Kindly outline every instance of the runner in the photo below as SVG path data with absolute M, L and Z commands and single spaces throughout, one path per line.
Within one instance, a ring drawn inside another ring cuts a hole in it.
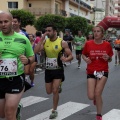
M 46 65 L 45 76 L 46 90 L 47 94 L 52 94 L 53 92 L 53 107 L 52 112 L 49 118 L 52 119 L 56 118 L 58 114 L 57 109 L 59 98 L 59 87 L 61 82 L 64 81 L 64 70 L 62 62 L 67 62 L 72 60 L 73 58 L 71 51 L 68 46 L 67 42 L 63 41 L 62 39 L 57 37 L 57 31 L 56 27 L 52 25 L 48 25 L 46 28 L 46 32 L 43 36 L 41 40 L 35 48 L 35 53 L 36 53 L 43 49 L 45 50 L 46 58 Z M 63 50 L 68 57 L 66 59 L 63 55 Z M 48 37 L 49 38 L 44 41 L 46 34 Z
M 28 34 L 20 29 L 21 25 L 21 21 L 20 17 L 17 16 L 13 16 L 13 23 L 12 21 L 13 26 L 13 30 L 18 33 L 27 37 L 28 38 L 29 38 Z M 29 87 L 27 88 L 30 88 L 30 86 L 27 81 L 28 81 L 29 73 L 29 65 L 25 65 L 24 67 L 25 79 L 25 92 L 28 85 Z M 20 120 L 20 116 L 21 108 L 24 106 L 20 103 L 19 103 L 17 112 L 16 116 L 17 120 Z
M 109 71 L 108 70 L 108 62 L 110 62 L 112 61 L 112 57 L 113 53 L 112 48 L 109 42 L 104 41 L 102 40 L 104 33 L 103 27 L 97 26 L 93 29 L 94 36 L 94 40 L 88 41 L 87 41 L 83 50 L 82 55 L 83 58 L 87 64 L 87 85 L 88 97 L 90 100 L 94 100 L 94 103 L 96 106 L 97 111 L 96 120 L 102 120 L 102 93 L 107 80 Z
M 114 42 L 115 54 L 115 66 L 120 64 L 120 36 L 119 34 L 117 38 Z M 118 59 L 117 60 L 117 58 L 118 58 Z
M 94 36 L 92 31 L 90 31 L 87 37 L 87 41 L 95 39 L 94 38 Z
M 31 81 L 31 85 L 33 88 L 35 84 L 34 83 L 34 71 L 37 64 L 37 57 L 35 53 L 35 61 L 31 64 L 29 64 L 29 76 Z M 29 34 L 29 39 L 33 49 L 34 51 L 35 46 L 34 39 L 34 35 L 33 34 Z
M 71 34 L 70 33 L 70 29 L 65 29 L 65 35 L 63 36 L 63 40 L 67 42 L 70 50 L 72 51 L 72 46 L 73 38 Z M 62 64 L 66 67 L 68 65 L 65 63 Z M 67 56 L 64 52 L 64 56 L 67 57 Z M 70 63 L 71 65 L 71 60 Z
M 76 53 L 76 58 L 78 61 L 78 69 L 80 69 L 81 60 L 81 56 L 84 45 L 86 41 L 85 37 L 82 36 L 82 33 L 79 29 L 78 34 L 79 35 L 75 36 L 73 43 L 77 46 L 75 47 Z
M 6 12 L 1 12 L 0 15 L 0 30 L 1 28 L 0 37 L 0 59 L 1 63 L 0 61 L 0 118 L 4 118 L 7 120 L 16 120 L 16 114 L 18 105 L 24 91 L 25 83 L 24 65 L 27 64 L 32 63 L 34 60 L 34 54 L 29 41 L 26 37 L 17 33 L 13 31 L 12 26 L 12 21 L 13 19 L 11 14 Z

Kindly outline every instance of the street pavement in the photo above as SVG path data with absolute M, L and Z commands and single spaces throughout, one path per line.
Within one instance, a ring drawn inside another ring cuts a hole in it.
M 74 55 L 74 59 L 70 65 L 69 62 L 66 68 L 65 66 L 65 80 L 62 87 L 63 89 L 61 94 L 60 95 L 60 99 L 58 107 L 58 118 L 57 116 L 56 120 L 95 120 L 96 111 L 95 106 L 94 106 L 92 101 L 90 101 L 87 97 L 87 90 L 86 69 L 86 63 L 82 60 L 81 66 L 81 70 L 77 68 L 77 62 L 75 58 L 75 53 Z M 47 95 L 45 89 L 44 75 L 44 71 L 40 72 L 38 72 L 35 76 L 35 86 L 25 93 L 22 98 L 21 103 L 23 103 L 22 116 L 21 120 L 49 120 L 49 116 L 52 106 L 52 95 Z M 115 66 L 114 63 L 114 57 L 113 55 L 113 60 L 110 64 L 109 62 L 110 70 L 109 77 L 104 90 L 103 95 L 103 120 L 120 120 L 120 65 Z

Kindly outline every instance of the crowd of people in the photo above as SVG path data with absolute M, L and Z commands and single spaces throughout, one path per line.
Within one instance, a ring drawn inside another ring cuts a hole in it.
M 102 94 L 103 90 L 108 78 L 109 70 L 108 63 L 112 61 L 113 51 L 112 47 L 108 40 L 103 40 L 104 34 L 104 29 L 100 26 L 93 27 L 93 31 L 90 31 L 87 37 L 83 36 L 83 31 L 79 30 L 78 31 L 75 36 L 71 35 L 70 30 L 66 28 L 63 38 L 57 37 L 57 30 L 56 26 L 50 24 L 45 26 L 45 33 L 43 34 L 37 30 L 36 35 L 29 33 L 21 29 L 21 19 L 17 16 L 13 16 L 9 13 L 5 12 L 0 12 L 0 31 L 1 29 L 0 36 L 0 67 L 3 67 L 0 70 L 0 118 L 4 118 L 7 120 L 20 120 L 20 111 L 22 106 L 20 102 L 23 94 L 26 90 L 30 88 L 26 88 L 28 83 L 32 88 L 35 85 L 34 80 L 34 71 L 37 64 L 40 64 L 40 60 L 41 52 L 44 51 L 45 57 L 45 86 L 47 94 L 53 94 L 53 104 L 51 113 L 48 119 L 53 119 L 57 118 L 58 114 L 57 108 L 59 100 L 59 95 L 62 83 L 65 79 L 64 70 L 64 66 L 66 66 L 66 62 L 71 62 L 73 58 L 72 50 L 74 45 L 75 52 L 76 58 L 78 62 L 78 69 L 81 69 L 81 58 L 86 62 L 87 66 L 86 71 L 87 75 L 87 94 L 89 99 L 94 101 L 92 102 L 96 107 L 97 114 L 96 116 L 96 120 L 102 120 L 102 104 L 103 106 Z M 115 51 L 116 51 L 115 62 L 115 66 L 118 62 L 120 64 L 120 35 L 117 40 L 114 41 Z M 28 82 L 28 75 L 30 80 L 30 85 Z M 118 57 L 118 61 L 117 60 Z

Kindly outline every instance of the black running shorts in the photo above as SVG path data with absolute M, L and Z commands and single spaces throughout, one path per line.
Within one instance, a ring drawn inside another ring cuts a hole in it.
M 87 74 L 87 79 L 90 78 L 98 79 L 97 78 L 94 74 L 93 74 Z M 103 77 L 104 75 L 107 79 L 108 77 L 108 72 L 104 72 L 104 73 Z
M 25 83 L 25 74 L 21 74 L 21 75 L 13 77 L 5 78 L 0 78 L 0 99 L 4 99 L 5 98 L 5 94 L 7 93 L 11 94 L 15 94 L 19 93 L 24 89 Z
M 50 83 L 55 79 L 61 79 L 62 81 L 63 82 L 65 78 L 64 75 L 64 69 L 59 69 L 55 70 L 45 70 L 45 81 L 46 83 Z
M 76 55 L 81 55 L 82 54 L 82 50 L 77 50 L 75 51 Z

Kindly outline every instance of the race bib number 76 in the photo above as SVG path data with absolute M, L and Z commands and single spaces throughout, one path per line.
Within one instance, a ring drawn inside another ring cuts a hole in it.
M 0 75 L 3 76 L 8 76 L 6 75 L 12 76 L 17 75 L 17 58 L 13 58 L 9 59 L 11 58 L 8 58 L 4 59 L 0 59 Z

